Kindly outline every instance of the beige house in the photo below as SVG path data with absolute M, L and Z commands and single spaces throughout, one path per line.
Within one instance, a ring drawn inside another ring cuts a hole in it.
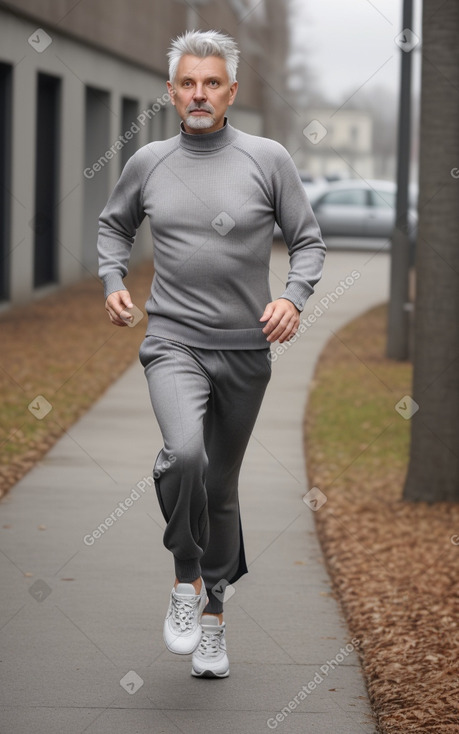
M 316 177 L 329 176 L 375 178 L 375 163 L 373 151 L 373 123 L 370 114 L 364 111 L 349 109 L 334 109 L 319 108 L 307 110 L 303 117 L 304 127 L 302 131 L 301 145 L 296 157 L 298 167 Z

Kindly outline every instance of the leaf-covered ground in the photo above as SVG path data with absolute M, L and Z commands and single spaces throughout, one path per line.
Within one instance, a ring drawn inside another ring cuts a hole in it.
M 0 318 L 2 345 L 0 360 L 0 397 L 2 408 L 0 415 L 0 497 L 19 480 L 56 441 L 92 404 L 121 373 L 136 359 L 139 346 L 145 332 L 146 316 L 133 328 L 112 326 L 105 310 L 102 286 L 97 279 L 92 277 L 28 305 L 5 312 Z M 135 304 L 142 309 L 148 296 L 153 271 L 152 264 L 145 264 L 132 270 L 126 281 Z M 53 407 L 48 414 L 39 419 L 47 406 L 42 397 Z
M 459 504 L 441 503 L 408 503 L 401 499 L 409 452 L 410 424 L 394 408 L 411 390 L 411 366 L 385 359 L 386 325 L 386 308 L 376 308 L 353 322 L 331 339 L 318 362 L 305 420 L 305 438 L 310 486 L 317 486 L 326 494 L 327 501 L 315 514 L 317 529 L 337 596 L 341 602 L 352 635 L 361 639 L 360 654 L 369 693 L 381 732 L 391 734 L 459 732 Z

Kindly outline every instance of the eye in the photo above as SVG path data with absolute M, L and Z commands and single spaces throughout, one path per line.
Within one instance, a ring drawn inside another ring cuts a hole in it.
M 211 80 L 209 83 L 210 85 L 215 87 L 219 86 L 219 82 L 216 80 Z

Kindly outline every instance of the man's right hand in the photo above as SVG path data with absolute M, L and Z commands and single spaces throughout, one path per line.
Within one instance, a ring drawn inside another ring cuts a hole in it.
M 128 326 L 127 322 L 132 321 L 133 317 L 127 309 L 133 308 L 133 304 L 129 293 L 126 289 L 114 292 L 108 296 L 105 303 L 105 307 L 113 324 L 119 326 Z

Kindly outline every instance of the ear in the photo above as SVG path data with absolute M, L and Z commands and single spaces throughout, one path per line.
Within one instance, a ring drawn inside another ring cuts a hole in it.
M 168 81 L 166 82 L 167 86 L 167 89 L 170 97 L 170 101 L 173 106 L 175 106 L 175 98 L 174 100 L 175 91 L 173 86 L 170 81 Z
M 230 98 L 228 104 L 230 106 L 232 105 L 235 99 L 237 93 L 238 87 L 238 83 L 236 80 L 230 87 Z

